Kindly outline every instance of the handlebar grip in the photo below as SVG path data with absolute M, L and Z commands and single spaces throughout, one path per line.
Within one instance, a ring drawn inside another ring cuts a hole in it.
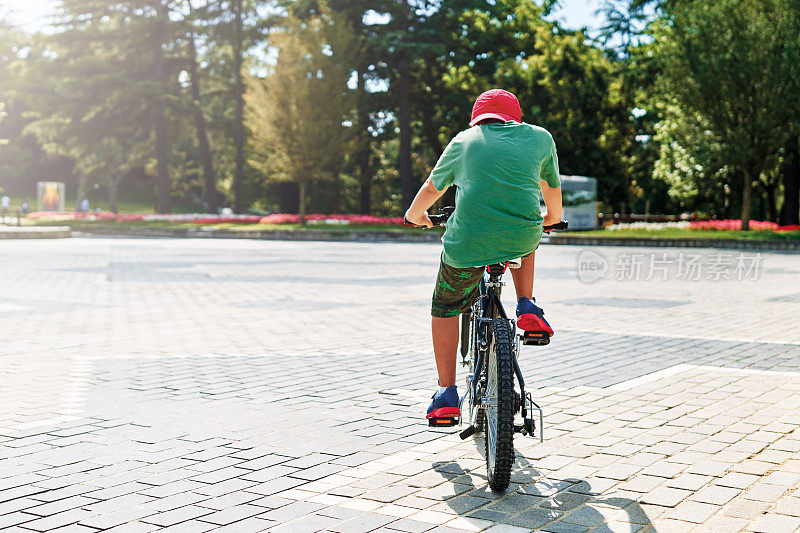
M 568 229 L 568 221 L 564 220 L 557 223 L 543 227 L 543 232 L 548 233 L 554 230 L 564 230 Z
M 447 221 L 454 211 L 455 207 L 451 206 L 448 206 L 440 208 L 440 214 L 429 215 L 429 217 L 434 226 L 443 226 Z M 416 227 L 425 227 L 414 224 L 404 217 L 404 224 Z

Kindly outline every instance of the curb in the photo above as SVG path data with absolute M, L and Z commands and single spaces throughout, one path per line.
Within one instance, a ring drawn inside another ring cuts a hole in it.
M 571 236 L 567 234 L 550 235 L 549 243 L 560 245 L 607 246 L 638 246 L 661 247 L 698 248 L 711 248 L 760 251 L 800 252 L 800 240 L 788 240 L 784 241 L 772 240 L 736 240 L 732 239 L 680 238 L 669 239 L 657 237 L 605 237 Z
M 8 227 L 4 227 L 0 226 L 0 240 L 7 239 L 51 239 L 68 238 L 72 235 L 70 226 L 50 226 L 28 227 L 18 227 L 14 226 Z
M 414 232 L 403 232 L 381 231 L 370 232 L 360 231 L 342 231 L 308 230 L 290 231 L 284 230 L 244 231 L 234 231 L 222 229 L 186 228 L 141 228 L 106 226 L 74 227 L 77 236 L 83 234 L 151 238 L 205 238 L 304 241 L 372 242 L 441 242 L 441 233 L 424 231 Z

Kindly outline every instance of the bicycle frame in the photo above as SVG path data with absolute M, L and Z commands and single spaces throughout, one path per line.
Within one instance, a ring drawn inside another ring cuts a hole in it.
M 500 300 L 500 289 L 504 283 L 500 280 L 505 269 L 501 272 L 492 272 L 488 269 L 479 282 L 480 295 L 473 307 L 473 313 L 478 310 L 478 314 L 473 316 L 475 327 L 475 344 L 474 349 L 475 367 L 469 383 L 470 389 L 467 394 L 476 399 L 478 398 L 478 385 L 481 374 L 485 371 L 486 358 L 485 356 L 491 340 L 490 326 L 494 318 L 498 317 L 508 320 L 507 316 Z M 531 409 L 539 412 L 539 434 L 540 442 L 543 442 L 543 414 L 542 410 L 525 391 L 525 383 L 517 359 L 519 352 L 519 337 L 517 337 L 513 362 L 513 368 L 520 390 L 520 409 L 523 420 L 527 418 L 528 413 L 527 404 L 531 403 Z

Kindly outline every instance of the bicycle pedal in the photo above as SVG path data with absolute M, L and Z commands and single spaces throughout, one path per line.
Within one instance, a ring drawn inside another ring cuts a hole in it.
M 471 425 L 458 434 L 462 441 L 474 435 L 477 431 L 475 427 Z
M 428 418 L 429 426 L 432 427 L 452 427 L 458 424 L 458 418 L 450 417 L 432 417 Z
M 541 346 L 549 344 L 550 340 L 550 335 L 545 332 L 525 331 L 520 335 L 523 345 L 536 345 Z

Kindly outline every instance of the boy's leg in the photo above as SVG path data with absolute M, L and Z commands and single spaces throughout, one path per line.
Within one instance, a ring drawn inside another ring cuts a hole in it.
M 444 387 L 455 385 L 457 353 L 459 338 L 459 316 L 447 317 L 449 318 L 436 317 L 432 317 L 431 325 L 434 351 L 439 381 L 439 386 Z
M 533 292 L 534 270 L 535 250 L 530 256 L 522 260 L 521 266 L 516 269 L 511 269 L 512 276 L 517 297 L 517 299 L 522 298 L 533 298 Z
M 554 333 L 550 325 L 544 317 L 544 311 L 534 303 L 533 296 L 534 264 L 535 256 L 534 251 L 530 256 L 523 259 L 520 268 L 512 270 L 512 275 L 518 300 L 516 312 L 517 318 L 517 326 L 524 331 L 529 331 L 544 332 L 552 336 Z
M 432 299 L 431 310 L 432 319 L 431 325 L 433 345 L 440 387 L 453 387 L 455 383 L 457 354 L 459 339 L 459 331 L 460 315 L 469 309 L 479 295 L 479 282 L 483 274 L 483 268 L 479 267 L 467 268 L 455 268 L 441 261 Z

